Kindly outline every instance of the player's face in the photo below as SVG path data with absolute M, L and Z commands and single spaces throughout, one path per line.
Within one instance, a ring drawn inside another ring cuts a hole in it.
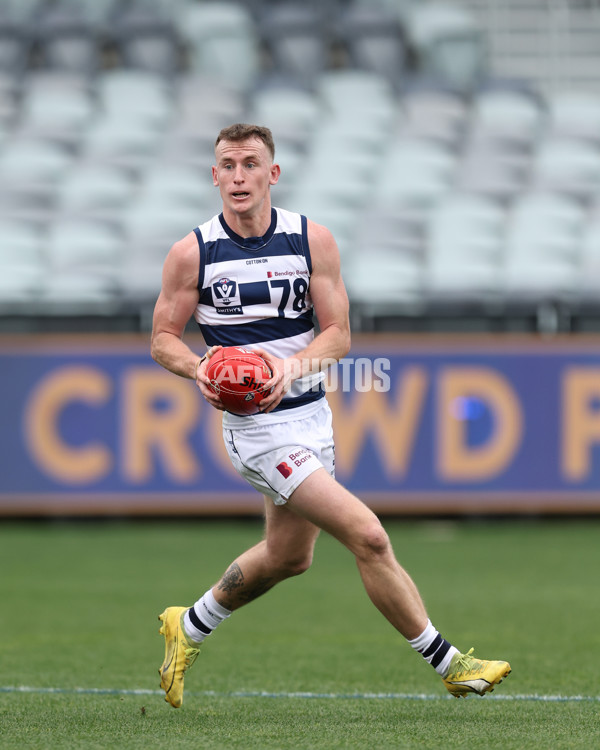
M 213 167 L 213 182 L 219 188 L 224 207 L 238 214 L 252 214 L 262 207 L 269 192 L 269 186 L 277 182 L 280 172 L 279 165 L 273 164 L 269 151 L 258 137 L 239 142 L 221 141 L 216 148 L 217 165 Z

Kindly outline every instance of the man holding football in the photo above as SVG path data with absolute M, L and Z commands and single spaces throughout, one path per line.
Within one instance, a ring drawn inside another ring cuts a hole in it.
M 342 279 L 337 245 L 329 230 L 295 213 L 272 207 L 270 190 L 280 177 L 271 132 L 262 126 L 236 124 L 222 130 L 217 138 L 212 176 L 223 203 L 222 213 L 196 228 L 172 247 L 164 263 L 161 291 L 153 314 L 152 357 L 172 373 L 195 380 L 204 398 L 223 413 L 224 440 L 233 464 L 240 474 L 265 497 L 265 538 L 233 561 L 220 579 L 191 607 L 172 606 L 162 612 L 160 633 L 165 636 L 165 659 L 159 671 L 166 701 L 178 708 L 183 700 L 184 673 L 196 659 L 202 641 L 235 610 L 259 597 L 279 582 L 308 570 L 319 531 L 324 529 L 353 553 L 365 588 L 373 604 L 439 674 L 448 690 L 457 697 L 473 692 L 483 696 L 511 672 L 507 661 L 484 661 L 461 653 L 442 637 L 430 621 L 415 584 L 396 559 L 388 537 L 378 518 L 365 504 L 335 480 L 331 415 L 322 383 L 326 366 L 346 355 L 350 347 L 348 300 Z M 270 394 L 262 400 L 259 414 L 240 416 L 226 411 L 205 374 L 209 358 L 224 346 L 242 346 L 263 356 L 273 371 Z M 200 358 L 181 340 L 191 316 L 197 320 L 209 350 Z M 313 314 L 321 331 L 314 336 Z

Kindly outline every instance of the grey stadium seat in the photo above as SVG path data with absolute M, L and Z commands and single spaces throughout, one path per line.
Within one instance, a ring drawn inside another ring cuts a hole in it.
M 142 6 L 138 4 L 126 9 L 115 18 L 116 31 L 114 36 L 122 65 L 169 76 L 173 75 L 182 68 L 182 48 L 177 30 L 172 20 L 163 13 L 154 9 L 150 6 Z
M 10 74 L 18 78 L 25 72 L 29 65 L 34 42 L 34 31 L 25 22 L 9 17 L 0 6 L 0 72 Z
M 429 74 L 463 92 L 470 92 L 487 74 L 487 40 L 483 31 L 474 17 L 461 4 L 434 0 L 424 3 L 416 3 L 407 15 L 407 32 L 412 45 L 418 55 L 418 67 L 421 72 Z
M 103 314 L 110 315 L 118 304 L 120 297 L 120 276 L 119 269 L 124 253 L 123 236 L 116 230 L 103 222 L 75 219 L 71 220 L 56 220 L 49 226 L 45 242 L 46 265 L 40 299 L 42 303 L 51 304 L 54 311 L 77 315 L 79 310 L 96 306 Z
M 433 301 L 443 300 L 488 302 L 502 297 L 502 272 L 504 240 L 506 229 L 506 211 L 498 202 L 476 194 L 459 193 L 447 197 L 434 207 L 428 221 L 427 244 L 427 292 Z
M 36 25 L 37 42 L 43 66 L 47 68 L 77 72 L 92 76 L 101 68 L 101 46 L 104 41 L 99 35 L 95 26 L 84 14 L 74 9 L 58 6 L 48 8 L 39 18 Z
M 510 298 L 533 300 L 574 300 L 578 293 L 578 264 L 585 219 L 585 210 L 579 203 L 566 197 L 550 193 L 535 192 L 524 195 L 515 202 L 508 217 L 504 270 L 506 295 Z
M 402 84 L 407 62 L 408 51 L 402 26 L 397 15 L 380 6 L 354 2 L 341 12 L 336 28 L 337 34 L 347 54 L 349 66 L 382 74 L 397 86 Z
M 202 74 L 242 91 L 247 91 L 253 87 L 258 77 L 261 67 L 261 51 L 255 23 L 250 13 L 241 2 L 204 2 L 190 4 L 176 17 L 179 33 L 184 40 L 187 49 L 186 56 L 188 70 L 193 73 Z
M 39 292 L 42 286 L 43 272 L 42 254 L 43 242 L 42 232 L 29 221 L 4 220 L 0 218 L 0 309 L 3 303 L 24 303 L 31 302 Z
M 298 80 L 310 82 L 321 72 L 330 67 L 331 36 L 326 14 L 313 5 L 288 2 L 283 2 L 266 9 L 260 20 L 260 25 L 263 41 L 271 57 L 273 68 L 279 72 L 294 76 Z

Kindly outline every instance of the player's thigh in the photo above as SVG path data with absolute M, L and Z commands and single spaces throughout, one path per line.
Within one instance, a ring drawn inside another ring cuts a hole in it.
M 320 532 L 320 528 L 304 517 L 294 512 L 286 505 L 274 505 L 272 498 L 265 495 L 265 533 L 264 537 L 269 554 L 281 561 L 296 564 L 300 567 L 307 567 L 311 563 L 315 543 Z
M 380 542 L 385 543 L 386 536 L 376 515 L 358 498 L 346 489 L 323 469 L 319 469 L 308 476 L 289 498 L 288 507 L 300 516 L 333 536 L 354 552 L 365 546 L 375 546 Z

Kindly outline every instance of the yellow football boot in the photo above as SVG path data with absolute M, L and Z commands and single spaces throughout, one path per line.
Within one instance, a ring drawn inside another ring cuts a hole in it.
M 458 653 L 453 656 L 447 676 L 441 679 L 450 693 L 457 698 L 464 697 L 471 692 L 480 695 L 493 691 L 494 687 L 501 682 L 512 671 L 509 663 L 505 661 L 494 661 L 480 660 L 471 656 L 474 650 L 472 647 L 467 654 Z
M 185 671 L 193 664 L 199 653 L 199 645 L 188 640 L 183 629 L 182 620 L 184 614 L 190 607 L 168 607 L 158 618 L 162 623 L 158 633 L 165 636 L 165 656 L 162 664 L 158 671 L 161 676 L 160 686 L 165 692 L 165 700 L 175 708 L 180 707 L 183 701 L 184 675 Z

